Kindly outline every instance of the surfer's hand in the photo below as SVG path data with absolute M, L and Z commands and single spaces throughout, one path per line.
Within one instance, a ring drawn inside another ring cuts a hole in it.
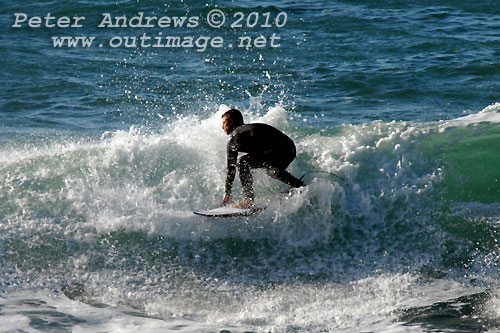
M 228 194 L 226 194 L 223 199 L 221 205 L 224 206 L 231 203 L 232 201 L 232 196 Z

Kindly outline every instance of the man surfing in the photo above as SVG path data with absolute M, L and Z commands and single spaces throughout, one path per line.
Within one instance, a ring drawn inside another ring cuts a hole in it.
M 268 175 L 285 183 L 293 187 L 298 188 L 306 184 L 285 170 L 296 157 L 296 150 L 294 142 L 286 135 L 277 129 L 269 125 L 261 123 L 244 124 L 242 115 L 240 111 L 234 108 L 225 112 L 222 116 L 222 128 L 226 134 L 230 135 L 231 137 L 227 145 L 227 174 L 225 186 L 225 194 L 221 205 L 226 205 L 232 203 L 232 198 L 231 191 L 237 168 L 243 189 L 244 198 L 241 202 L 231 205 L 237 208 L 250 208 L 254 206 L 254 202 L 253 179 L 251 169 L 262 168 L 266 169 Z M 238 152 L 247 153 L 238 159 Z

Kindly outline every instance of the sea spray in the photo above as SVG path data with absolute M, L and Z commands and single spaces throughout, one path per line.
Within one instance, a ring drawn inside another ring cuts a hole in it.
M 376 121 L 359 125 L 342 125 L 321 128 L 293 123 L 287 110 L 279 105 L 257 113 L 243 110 L 247 121 L 267 122 L 287 132 L 297 142 L 298 156 L 289 168 L 296 175 L 320 170 L 337 174 L 346 181 L 320 173 L 311 174 L 310 184 L 285 201 L 270 202 L 268 209 L 256 216 L 221 220 L 203 219 L 192 214 L 193 210 L 219 204 L 222 196 L 225 167 L 225 145 L 227 138 L 220 128 L 220 110 L 206 117 L 184 116 L 166 124 L 162 130 L 152 133 L 137 127 L 108 133 L 99 139 L 48 143 L 44 149 L 15 148 L 10 161 L 2 164 L 2 256 L 5 263 L 2 284 L 8 288 L 36 288 L 41 285 L 63 290 L 80 302 L 130 308 L 167 320 L 184 317 L 218 326 L 231 325 L 276 330 L 295 328 L 301 331 L 331 327 L 348 329 L 355 318 L 367 318 L 359 325 L 369 327 L 382 316 L 383 328 L 400 319 L 396 309 L 413 306 L 416 296 L 420 306 L 433 303 L 415 295 L 441 284 L 452 297 L 462 297 L 470 287 L 461 286 L 471 278 L 486 282 L 492 279 L 498 259 L 497 230 L 497 203 L 468 200 L 468 195 L 459 201 L 450 183 L 461 170 L 447 152 L 454 144 L 459 130 L 462 142 L 470 133 L 482 149 L 495 149 L 481 143 L 495 135 L 499 125 L 491 123 L 450 126 L 443 131 L 441 123 L 393 122 L 387 123 Z M 269 180 L 265 172 L 255 171 L 255 186 L 257 195 L 268 195 L 284 189 L 281 183 Z M 331 304 L 328 310 L 319 310 L 319 304 Z M 311 317 L 305 309 L 318 308 Z M 77 289 L 66 289 L 67 285 L 82 286 Z M 497 156 L 486 150 L 484 156 Z

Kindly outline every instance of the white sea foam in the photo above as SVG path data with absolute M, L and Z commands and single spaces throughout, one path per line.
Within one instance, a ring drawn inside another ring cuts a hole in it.
M 462 117 L 450 120 L 444 121 L 438 126 L 441 133 L 448 128 L 453 127 L 464 127 L 472 124 L 485 123 L 500 123 L 500 103 L 495 103 L 483 109 L 483 110 L 478 113 L 472 114 Z
M 106 133 L 99 141 L 57 142 L 37 150 L 20 149 L 2 166 L 5 176 L 0 189 L 9 206 L 4 206 L 2 239 L 7 260 L 1 281 L 10 287 L 3 300 L 6 324 L 29 331 L 36 313 L 28 314 L 26 299 L 42 300 L 40 308 L 70 315 L 85 321 L 70 321 L 74 331 L 103 331 L 151 330 L 211 331 L 215 329 L 311 332 L 327 329 L 334 331 L 370 330 L 399 331 L 424 331 L 419 325 L 403 326 L 399 319 L 400 311 L 462 296 L 477 290 L 461 283 L 463 271 L 450 272 L 451 279 L 422 279 L 418 271 L 426 267 L 439 276 L 439 263 L 447 253 L 449 240 L 433 217 L 438 207 L 432 193 L 443 177 L 440 165 L 419 146 L 429 133 L 438 134 L 441 123 L 375 122 L 318 129 L 294 126 L 285 108 L 278 105 L 263 112 L 243 111 L 247 120 L 270 123 L 291 135 L 297 144 L 298 157 L 288 170 L 299 176 L 304 172 L 320 170 L 340 175 L 345 181 L 323 174 L 311 175 L 309 187 L 295 190 L 289 199 L 271 201 L 268 209 L 256 217 L 225 220 L 210 220 L 193 215 L 191 211 L 216 205 L 221 201 L 224 181 L 226 135 L 222 132 L 220 116 L 228 107 L 223 106 L 213 115 L 179 117 L 153 133 L 141 128 Z M 61 284 L 73 280 L 84 285 L 85 295 L 80 302 L 70 301 L 57 290 L 52 297 L 43 289 L 58 290 Z M 258 170 L 255 174 L 255 188 L 259 196 L 265 197 L 284 189 L 279 183 Z M 491 277 L 479 274 L 485 265 L 495 266 L 497 258 L 478 255 L 479 262 L 470 265 L 474 276 L 486 280 Z M 98 309 L 86 304 L 107 304 L 108 308 Z M 451 215 L 460 216 L 467 213 L 456 209 Z M 236 180 L 235 194 L 241 190 Z M 486 205 L 494 213 L 496 206 Z M 24 292 L 29 287 L 36 290 Z
M 190 295 L 179 296 L 157 293 L 152 289 L 143 293 L 145 310 L 133 310 L 124 305 L 98 307 L 67 299 L 64 295 L 41 289 L 36 291 L 22 290 L 8 294 L 0 302 L 2 306 L 2 322 L 8 330 L 22 329 L 29 332 L 39 328 L 69 329 L 75 332 L 93 332 L 97 331 L 124 332 L 139 330 L 146 332 L 204 332 L 227 330 L 233 332 L 256 331 L 284 332 L 292 330 L 299 332 L 318 332 L 326 329 L 340 332 L 356 330 L 379 330 L 395 332 L 422 332 L 426 329 L 415 323 L 411 327 L 400 321 L 399 317 L 404 309 L 429 306 L 435 303 L 453 299 L 479 291 L 452 281 L 439 280 L 429 283 L 419 283 L 418 277 L 410 274 L 376 274 L 371 277 L 348 282 L 328 283 L 295 283 L 262 290 L 248 286 L 237 289 L 233 286 L 218 285 L 220 290 L 193 289 Z M 494 298 L 489 302 L 497 302 Z
M 188 333 L 227 330 L 234 332 L 244 332 L 249 327 L 232 327 L 221 325 L 219 326 L 182 318 L 155 317 L 124 307 L 111 307 L 93 306 L 68 299 L 64 295 L 41 289 L 42 290 L 22 290 L 4 295 L 0 300 L 2 307 L 2 331 L 6 332 L 13 331 L 35 332 L 54 331 L 89 332 L 134 332 L 138 331 L 145 332 L 179 332 Z

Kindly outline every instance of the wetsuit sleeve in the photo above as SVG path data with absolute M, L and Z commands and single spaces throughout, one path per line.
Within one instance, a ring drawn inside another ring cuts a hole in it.
M 231 195 L 232 187 L 234 180 L 236 172 L 236 167 L 238 152 L 236 142 L 236 138 L 232 137 L 230 141 L 228 142 L 227 147 L 227 173 L 225 187 L 225 195 Z

